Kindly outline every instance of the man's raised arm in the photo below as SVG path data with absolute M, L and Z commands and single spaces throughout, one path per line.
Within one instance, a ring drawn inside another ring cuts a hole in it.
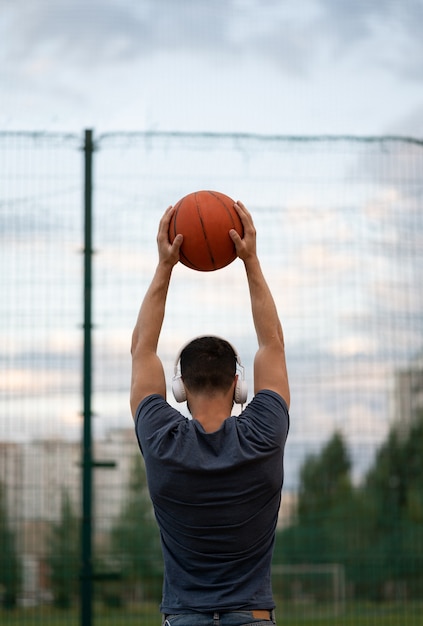
M 262 271 L 256 250 L 256 232 L 251 215 L 241 202 L 236 202 L 235 207 L 243 224 L 244 234 L 242 239 L 235 230 L 230 230 L 230 235 L 235 245 L 238 257 L 244 262 L 249 288 L 253 318 L 259 347 L 255 357 L 254 366 L 254 392 L 256 393 L 262 389 L 270 389 L 280 394 L 289 407 L 290 401 L 290 395 L 285 356 L 283 331 L 273 297 Z
M 166 383 L 162 364 L 157 354 L 157 346 L 164 318 L 167 294 L 173 267 L 179 260 L 179 251 L 182 241 L 182 235 L 178 235 L 170 245 L 168 234 L 169 223 L 174 210 L 173 207 L 169 207 L 160 221 L 157 240 L 159 259 L 152 281 L 144 297 L 133 333 L 131 346 L 132 362 L 132 371 L 130 400 L 131 410 L 134 417 L 139 404 L 146 396 L 156 393 L 166 397 Z

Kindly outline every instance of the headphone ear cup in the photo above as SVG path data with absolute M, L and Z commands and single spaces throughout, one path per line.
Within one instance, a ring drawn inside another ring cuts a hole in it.
M 172 391 L 176 401 L 179 403 L 186 401 L 186 393 L 182 378 L 180 375 L 174 375 L 172 382 Z
M 239 377 L 238 377 L 235 389 L 234 399 L 236 404 L 245 404 L 247 400 L 248 392 L 247 384 L 245 380 Z

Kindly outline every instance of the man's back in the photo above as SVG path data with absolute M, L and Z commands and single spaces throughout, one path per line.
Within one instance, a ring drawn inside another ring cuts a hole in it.
M 234 610 L 241 606 L 246 609 L 273 608 L 270 579 L 270 567 L 283 478 L 283 452 L 288 429 L 288 410 L 282 398 L 274 392 L 264 391 L 257 394 L 240 417 L 229 417 L 218 431 L 206 434 L 199 422 L 187 420 L 157 395 L 147 397 L 138 409 L 136 422 L 137 436 L 145 459 L 149 488 L 161 534 L 165 569 L 162 613 L 176 613 L 191 610 Z

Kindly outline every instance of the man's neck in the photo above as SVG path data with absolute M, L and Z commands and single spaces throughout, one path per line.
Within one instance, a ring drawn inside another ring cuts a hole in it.
M 206 432 L 215 432 L 221 427 L 223 423 L 231 414 L 233 403 L 231 394 L 217 395 L 212 395 L 204 394 L 189 398 L 189 406 L 193 418 L 198 421 Z

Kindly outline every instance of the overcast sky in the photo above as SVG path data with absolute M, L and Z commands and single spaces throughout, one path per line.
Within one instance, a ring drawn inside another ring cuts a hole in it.
M 0 0 L 0 128 L 4 130 L 24 129 L 77 131 L 90 126 L 101 132 L 112 130 L 173 130 L 293 134 L 401 134 L 423 137 L 423 0 L 299 0 L 293 3 L 276 0 L 48 0 Z
M 78 132 L 91 127 L 100 134 L 115 130 L 209 131 L 291 135 L 353 134 L 368 135 L 398 134 L 423 138 L 423 0 L 182 0 L 0 0 L 0 129 Z M 421 188 L 417 152 L 389 158 L 389 149 L 374 155 L 331 151 L 309 154 L 310 147 L 295 158 L 250 148 L 249 159 L 233 157 L 232 169 L 205 146 L 186 162 L 181 157 L 182 146 L 173 147 L 174 162 L 166 149 L 148 150 L 145 163 L 141 163 L 142 150 L 116 152 L 103 142 L 103 164 L 108 154 L 114 157 L 98 206 L 110 207 L 112 243 L 139 213 L 138 199 L 154 199 L 155 223 L 149 228 L 132 228 L 138 244 L 118 258 L 141 274 L 143 259 L 137 240 L 141 231 L 145 237 L 145 260 L 152 263 L 157 221 L 164 207 L 194 188 L 206 188 L 218 171 L 224 192 L 241 197 L 265 219 L 277 205 L 280 225 L 291 224 L 286 245 L 291 254 L 289 267 L 279 257 L 268 277 L 291 291 L 278 292 L 289 343 L 293 400 L 291 440 L 325 438 L 341 420 L 345 433 L 363 449 L 364 443 L 379 441 L 387 429 L 387 373 L 421 347 L 422 291 L 414 288 L 421 263 Z M 74 315 L 68 335 L 59 328 L 41 349 L 31 332 L 18 332 L 23 349 L 7 325 L 3 329 L 4 344 L 10 348 L 14 367 L 2 381 L 6 390 L 1 439 L 69 432 L 80 434 L 79 321 L 76 297 L 51 298 L 55 287 L 78 288 L 73 272 L 64 284 L 59 256 L 25 254 L 5 229 L 1 252 L 17 310 L 32 316 L 33 311 L 14 284 L 18 274 L 29 299 L 38 293 L 38 314 L 42 322 L 41 333 L 52 330 L 43 308 L 48 301 Z M 42 228 L 51 203 L 51 221 L 57 224 L 56 199 L 60 197 L 72 216 L 80 201 L 80 187 L 62 189 L 63 178 L 43 176 L 48 165 L 28 151 L 28 162 L 6 157 L 1 190 L 11 213 L 3 222 L 15 226 L 19 244 L 23 226 L 35 227 L 34 196 Z M 122 297 L 129 308 L 130 323 L 119 309 L 117 315 L 126 326 L 114 335 L 103 319 L 107 341 L 102 355 L 103 391 L 119 366 L 125 380 L 95 407 L 102 416 L 99 427 L 131 424 L 128 409 L 129 354 L 127 343 L 138 304 Z M 32 396 L 21 393 L 32 386 L 46 395 L 34 409 Z M 34 260 L 52 267 L 53 280 L 47 283 Z M 233 339 L 246 361 L 252 363 L 242 335 Z M 183 338 L 170 328 L 172 359 Z M 302 378 L 310 375 L 312 392 L 301 395 Z M 332 363 L 332 387 L 319 386 Z M 123 347 L 126 361 L 117 361 L 115 344 Z M 62 386 L 69 392 L 69 402 L 53 390 Z M 223 326 L 227 324 L 210 308 L 210 319 Z M 110 250 L 107 269 L 119 267 Z M 326 313 L 333 303 L 339 316 L 335 320 Z M 335 281 L 335 272 L 348 273 L 348 280 Z M 333 180 L 340 184 L 339 196 L 333 197 Z M 326 285 L 342 288 L 327 297 Z M 273 254 L 284 255 L 284 246 L 277 243 Z M 57 372 L 58 354 L 68 359 Z M 122 219 L 122 207 L 129 211 L 135 198 L 135 208 Z M 141 194 L 138 176 L 145 167 Z M 28 194 L 22 192 L 22 181 L 31 186 Z M 346 169 L 349 183 L 345 194 L 343 184 Z M 308 336 L 318 328 L 314 346 Z M 16 393 L 17 402 L 10 403 L 8 393 Z M 137 278 L 132 275 L 129 288 L 131 294 Z M 59 152 L 45 152 L 55 162 Z M 61 316 L 51 306 L 55 324 Z M 334 246 L 326 235 L 336 232 Z M 288 180 L 295 186 L 291 194 L 287 192 Z M 79 173 L 79 156 L 72 167 Z M 7 351 L 2 361 L 10 367 Z M 41 284 L 33 288 L 34 275 Z M 33 230 L 27 240 L 34 244 Z M 74 256 L 76 245 L 67 251 Z

